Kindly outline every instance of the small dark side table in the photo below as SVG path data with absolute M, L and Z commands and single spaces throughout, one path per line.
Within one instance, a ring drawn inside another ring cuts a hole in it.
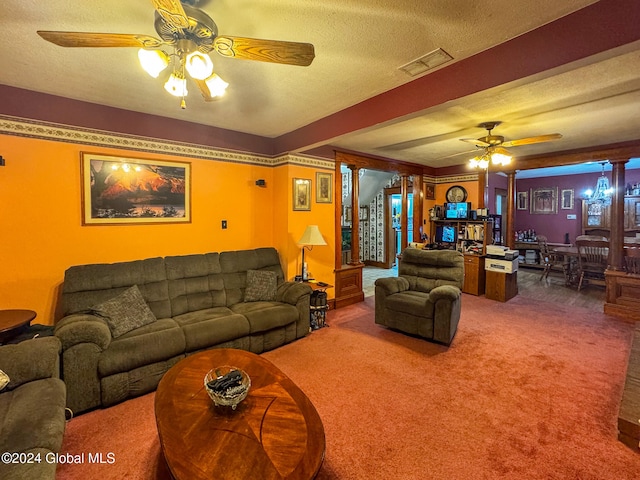
M 0 344 L 5 343 L 20 333 L 25 327 L 29 326 L 32 320 L 36 318 L 36 312 L 31 310 L 21 309 L 6 309 L 4 310 L 0 310 Z

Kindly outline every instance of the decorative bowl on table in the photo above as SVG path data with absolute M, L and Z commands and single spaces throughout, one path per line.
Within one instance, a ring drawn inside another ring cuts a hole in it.
M 216 406 L 230 406 L 234 411 L 238 404 L 246 398 L 251 385 L 250 377 L 242 370 L 236 367 L 224 365 L 211 370 L 204 376 L 204 383 L 205 389 Z

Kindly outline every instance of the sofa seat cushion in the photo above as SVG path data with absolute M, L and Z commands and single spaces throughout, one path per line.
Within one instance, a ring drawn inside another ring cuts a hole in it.
M 429 294 L 422 292 L 409 290 L 391 295 L 386 298 L 385 307 L 391 310 L 426 318 L 433 318 L 434 305 L 429 299 Z
M 30 382 L 22 385 L 14 390 L 0 394 L 0 452 L 25 452 L 38 447 L 57 452 L 61 446 L 65 425 L 66 390 L 63 381 L 54 377 Z
M 230 309 L 226 307 L 215 307 L 187 313 L 175 317 L 174 320 L 182 329 L 184 333 L 186 344 L 186 351 L 190 352 L 206 348 L 249 335 L 250 331 L 249 321 L 242 315 L 235 313 Z
M 246 302 L 233 305 L 229 308 L 234 312 L 242 315 L 247 318 L 250 326 L 250 333 L 258 333 L 267 331 L 275 328 L 282 327 L 297 321 L 299 317 L 298 311 L 296 307 L 292 305 L 278 302 L 264 302 L 259 301 L 255 302 Z
M 133 330 L 113 340 L 107 349 L 101 353 L 98 364 L 98 373 L 101 378 L 118 373 L 126 372 L 145 365 L 169 359 L 183 353 L 185 349 L 185 338 L 182 330 L 173 319 L 160 319 L 155 322 Z

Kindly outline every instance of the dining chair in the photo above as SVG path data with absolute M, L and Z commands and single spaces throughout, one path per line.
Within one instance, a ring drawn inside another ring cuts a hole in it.
M 578 290 L 580 290 L 585 279 L 590 283 L 605 286 L 605 271 L 607 267 L 609 250 L 609 242 L 600 240 L 576 240 L 576 246 L 578 250 L 578 267 L 579 275 Z
M 640 275 L 640 247 L 633 246 L 633 247 L 624 247 L 625 255 L 625 263 L 627 274 Z
M 539 249 L 540 263 L 544 268 L 541 276 L 539 280 L 541 280 L 548 277 L 549 273 L 553 268 L 555 266 L 561 266 L 565 276 L 565 282 L 567 278 L 564 257 L 558 255 L 551 251 L 548 245 L 546 236 L 542 235 L 538 235 L 537 238 Z

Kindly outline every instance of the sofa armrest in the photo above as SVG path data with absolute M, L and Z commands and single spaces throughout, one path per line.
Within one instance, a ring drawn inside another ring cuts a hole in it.
M 430 300 L 435 304 L 439 300 L 447 300 L 454 301 L 458 299 L 461 295 L 461 290 L 457 287 L 450 285 L 442 285 L 437 287 L 436 287 L 429 292 Z
M 389 295 L 409 290 L 409 283 L 407 279 L 403 277 L 387 277 L 383 278 L 380 278 L 375 281 L 375 286 L 379 287 L 383 290 L 386 295 Z
M 111 332 L 105 320 L 94 315 L 88 314 L 72 314 L 60 320 L 55 327 L 55 336 L 59 338 L 62 344 L 62 349 L 66 350 L 75 345 L 83 343 L 92 343 L 98 346 L 100 350 L 105 350 L 111 342 L 112 338 Z
M 46 378 L 59 378 L 59 357 L 61 350 L 61 342 L 55 337 L 40 337 L 13 344 L 0 346 L 0 368 L 11 378 L 7 389 L 13 389 L 25 383 Z
M 296 305 L 300 299 L 306 295 L 310 295 L 313 289 L 308 285 L 298 282 L 292 282 L 286 281 L 277 286 L 276 301 L 287 303 L 292 305 Z

